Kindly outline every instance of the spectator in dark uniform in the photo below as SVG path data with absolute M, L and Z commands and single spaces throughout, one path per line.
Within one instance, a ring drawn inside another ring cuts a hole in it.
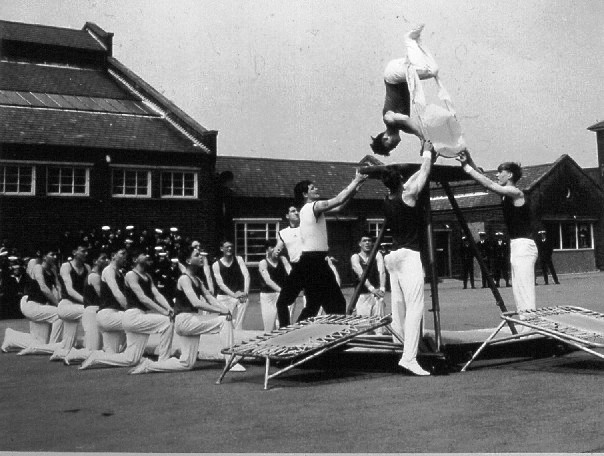
M 479 231 L 479 240 L 477 244 L 477 247 L 481 255 L 482 259 L 489 271 L 493 270 L 492 269 L 491 261 L 492 253 L 492 248 L 491 244 L 484 231 Z M 487 288 L 488 285 L 486 273 L 482 272 L 482 288 Z
M 499 287 L 501 278 L 505 279 L 506 287 L 510 287 L 508 267 L 510 263 L 509 250 L 509 244 L 504 238 L 502 232 L 496 232 L 496 239 L 493 245 L 493 265 L 494 279 L 497 287 Z
M 548 238 L 545 230 L 538 231 L 537 243 L 538 253 L 545 284 L 548 285 L 548 269 L 551 274 L 555 284 L 560 284 L 552 261 L 553 245 L 549 238 Z
M 468 278 L 472 289 L 475 289 L 474 274 L 474 256 L 470 244 L 470 242 L 465 235 L 462 236 L 461 251 L 462 262 L 463 272 L 463 289 L 467 289 Z

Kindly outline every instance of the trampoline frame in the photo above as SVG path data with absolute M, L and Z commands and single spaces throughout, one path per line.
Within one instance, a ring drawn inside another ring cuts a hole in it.
M 520 314 L 517 311 L 503 312 L 501 316 L 502 322 L 477 350 L 469 361 L 462 367 L 461 372 L 465 372 L 468 368 L 477 358 L 484 349 L 491 345 L 494 345 L 532 336 L 539 335 L 554 339 L 571 346 L 586 352 L 599 358 L 604 359 L 604 354 L 596 352 L 593 348 L 604 348 L 604 341 L 600 343 L 592 341 L 579 337 L 580 334 L 598 334 L 599 337 L 604 338 L 604 334 L 592 333 L 577 328 L 573 328 L 574 334 L 568 334 L 560 330 L 544 327 L 534 323 L 531 319 L 525 320 L 520 318 Z M 580 307 L 574 306 L 557 306 L 540 308 L 533 311 L 523 313 L 529 315 L 539 313 L 562 311 L 569 312 L 580 312 L 604 320 L 604 314 Z M 506 324 L 510 324 L 522 326 L 532 329 L 532 331 L 519 333 L 493 340 L 496 336 Z M 557 326 L 553 322 L 552 325 Z
M 222 350 L 221 353 L 231 355 L 216 383 L 221 384 L 226 374 L 236 363 L 245 358 L 264 359 L 265 363 L 264 390 L 268 390 L 268 381 L 323 354 L 328 351 L 346 344 L 351 340 L 359 335 L 366 334 L 379 328 L 383 327 L 402 344 L 402 340 L 390 327 L 392 320 L 390 315 L 381 318 L 375 317 L 360 317 L 341 315 L 324 315 L 318 317 L 314 317 L 271 332 Z M 296 354 L 292 348 L 292 354 L 278 354 L 279 346 L 275 346 L 272 352 L 268 347 L 263 350 L 254 350 L 253 345 L 287 334 L 303 327 L 315 324 L 330 324 L 336 324 L 349 325 L 349 334 L 338 336 L 329 335 L 315 347 L 299 350 Z M 271 374 L 270 369 L 271 361 L 290 361 L 289 365 Z M 371 322 L 359 327 L 355 327 L 354 322 L 361 323 Z

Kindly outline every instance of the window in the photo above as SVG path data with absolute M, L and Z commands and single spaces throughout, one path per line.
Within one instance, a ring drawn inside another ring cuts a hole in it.
M 47 194 L 52 195 L 88 196 L 89 192 L 89 169 L 81 167 L 58 167 L 50 166 L 47 173 L 48 178 L 47 183 Z
M 593 222 L 561 222 L 559 223 L 548 223 L 546 230 L 553 243 L 554 249 L 564 250 L 593 249 Z
M 367 230 L 376 240 L 382 227 L 384 222 L 383 220 L 367 220 Z M 380 247 L 381 252 L 389 252 L 391 248 L 392 244 L 392 237 L 388 229 L 384 234 Z
M 187 172 L 175 171 L 173 172 L 161 172 L 161 196 L 164 197 L 187 198 L 197 198 L 197 173 L 193 172 Z
M 276 239 L 279 228 L 279 221 L 235 221 L 235 248 L 238 255 L 242 256 L 245 262 L 255 264 L 261 261 L 265 256 L 265 241 L 272 239 Z
M 131 170 L 119 169 L 112 169 L 112 196 L 117 197 L 151 197 L 151 187 L 150 183 L 151 179 L 151 175 L 150 171 Z
M 0 165 L 0 194 L 17 195 L 35 195 L 35 166 L 12 165 L 8 164 L 6 165 Z

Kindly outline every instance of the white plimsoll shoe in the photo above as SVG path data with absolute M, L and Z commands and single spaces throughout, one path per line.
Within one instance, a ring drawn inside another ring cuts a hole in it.
M 138 365 L 128 371 L 129 374 L 143 374 L 148 372 L 147 368 L 150 363 L 152 362 L 150 359 L 146 358 L 142 358 Z
M 407 371 L 417 376 L 428 376 L 432 374 L 422 368 L 415 359 L 409 362 L 401 360 L 398 365 Z
M 94 352 L 93 352 L 81 364 L 78 369 L 81 370 L 87 369 L 90 368 L 95 360 L 95 356 Z
M 245 372 L 246 370 L 246 368 L 240 364 L 238 363 L 231 367 L 230 371 L 235 372 Z

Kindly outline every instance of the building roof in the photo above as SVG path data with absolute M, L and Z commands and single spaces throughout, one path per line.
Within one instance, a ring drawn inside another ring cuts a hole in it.
M 604 121 L 601 121 L 597 123 L 587 128 L 589 130 L 593 131 L 604 130 Z
M 6 40 L 55 46 L 94 51 L 105 51 L 104 47 L 86 31 L 41 25 L 6 21 L 0 21 L 0 40 Z
M 111 55 L 111 35 L 94 24 L 87 23 L 82 31 L 44 26 L 0 21 L 0 39 L 23 43 L 35 43 L 37 47 L 29 53 L 27 45 L 17 59 L 3 52 L 0 62 L 0 144 L 42 144 L 54 146 L 90 147 L 161 152 L 198 152 L 213 153 L 215 132 L 205 129 Z M 44 49 L 61 48 L 70 56 L 68 63 L 46 64 Z M 100 52 L 104 57 L 92 66 L 86 54 L 79 54 L 78 50 Z
M 307 179 L 317 183 L 321 194 L 326 197 L 332 197 L 336 195 L 348 185 L 354 177 L 358 163 L 322 161 L 277 159 L 244 157 L 218 156 L 216 163 L 217 172 L 231 171 L 234 175 L 234 180 L 232 188 L 236 195 L 254 198 L 293 198 L 293 187 L 297 182 Z M 378 180 L 369 180 L 355 197 L 357 199 L 383 199 L 386 192 L 384 186 Z
M 9 62 L 0 62 L 0 90 L 4 90 L 45 93 L 78 96 L 87 96 L 116 99 L 141 100 L 120 86 L 114 79 L 109 76 L 106 70 L 97 70 L 73 67 L 65 67 Z
M 11 107 L 2 106 L 0 110 L 0 120 L 1 142 L 7 144 L 39 144 L 94 148 L 139 150 L 163 152 L 200 152 L 186 136 L 170 126 L 159 116 L 124 115 L 86 111 L 72 111 L 56 109 Z

